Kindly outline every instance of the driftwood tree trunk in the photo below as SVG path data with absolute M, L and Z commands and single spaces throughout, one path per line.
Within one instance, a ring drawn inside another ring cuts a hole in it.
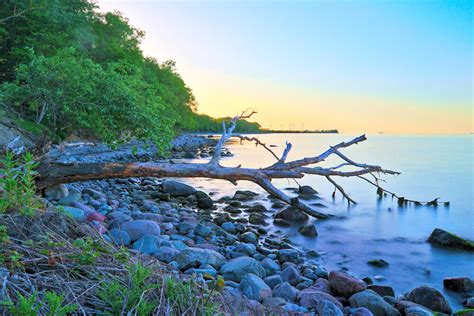
M 145 177 L 149 176 L 160 177 L 198 177 L 227 180 L 236 185 L 238 180 L 246 180 L 256 183 L 270 194 L 284 202 L 300 209 L 309 215 L 321 219 L 327 218 L 331 216 L 321 212 L 297 198 L 292 198 L 272 184 L 272 179 L 299 179 L 308 174 L 322 176 L 329 180 L 342 195 L 351 203 L 355 203 L 344 190 L 341 186 L 334 181 L 333 177 L 360 177 L 364 175 L 372 175 L 377 183 L 376 174 L 398 174 L 398 172 L 385 169 L 379 166 L 358 163 L 345 156 L 340 150 L 366 140 L 365 134 L 347 142 L 343 142 L 333 146 L 319 155 L 291 161 L 286 161 L 292 146 L 289 142 L 280 157 L 257 138 L 232 134 L 239 119 L 247 118 L 254 114 L 254 112 L 248 115 L 243 114 L 232 119 L 231 125 L 227 128 L 223 122 L 223 134 L 216 146 L 213 156 L 209 163 L 174 163 L 170 162 L 124 163 L 81 163 L 61 164 L 49 161 L 43 161 L 38 168 L 37 188 L 41 189 L 53 185 L 81 181 L 114 178 Z M 243 141 L 251 141 L 267 150 L 275 157 L 276 161 L 273 165 L 263 168 L 223 167 L 219 163 L 224 144 L 232 137 L 236 137 Z M 333 155 L 338 156 L 343 162 L 336 166 L 325 168 L 313 166 Z M 346 167 L 352 167 L 350 171 L 344 171 Z

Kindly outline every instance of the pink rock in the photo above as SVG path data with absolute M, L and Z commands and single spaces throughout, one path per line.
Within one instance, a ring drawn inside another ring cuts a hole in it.
M 105 217 L 105 216 L 98 212 L 92 212 L 87 215 L 87 221 L 91 222 L 94 221 L 100 222 L 104 222 L 106 218 Z
M 363 291 L 367 288 L 366 284 L 361 280 L 354 277 L 344 272 L 340 271 L 332 271 L 329 275 L 329 281 L 331 292 L 338 296 L 342 296 L 348 298 L 354 294 Z

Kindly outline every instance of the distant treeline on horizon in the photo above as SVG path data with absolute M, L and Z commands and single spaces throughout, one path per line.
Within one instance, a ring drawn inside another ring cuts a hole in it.
M 267 133 L 322 133 L 322 134 L 326 133 L 331 134 L 335 134 L 339 133 L 337 129 L 325 130 L 303 130 L 305 131 L 297 130 L 269 130 L 263 129 L 262 132 Z

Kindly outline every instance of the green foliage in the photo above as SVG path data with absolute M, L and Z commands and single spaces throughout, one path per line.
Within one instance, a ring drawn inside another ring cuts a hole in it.
M 7 152 L 4 158 L 0 159 L 0 213 L 5 213 L 18 212 L 24 215 L 33 215 L 38 208 L 42 207 L 42 203 L 36 195 L 36 188 L 34 180 L 35 173 L 34 170 L 37 165 L 34 161 L 32 155 L 29 153 L 24 154 L 22 158 L 18 160 L 12 153 Z
M 8 269 L 12 271 L 18 269 L 23 269 L 23 265 L 21 261 L 23 257 L 22 256 L 22 255 L 15 250 L 9 250 L 1 253 L 0 254 L 0 264 L 2 264 L 9 268 Z
M 79 54 L 73 49 L 63 49 L 52 57 L 34 56 L 30 63 L 19 65 L 16 82 L 3 84 L 4 99 L 19 112 L 37 122 L 42 122 L 62 138 L 72 133 L 84 134 L 110 142 L 127 140 L 131 137 L 149 139 L 155 142 L 163 151 L 171 137 L 171 119 L 162 115 L 165 107 L 153 88 L 141 79 L 139 70 L 124 62 L 109 63 L 106 68 Z
M 56 293 L 52 291 L 46 291 L 44 297 L 45 300 L 49 309 L 49 312 L 45 315 L 52 316 L 65 316 L 74 312 L 78 307 L 74 304 L 63 306 L 64 296 L 65 295 L 59 295 Z
M 41 314 L 40 310 L 46 306 L 48 311 L 44 315 L 51 316 L 65 316 L 72 313 L 77 309 L 77 305 L 73 304 L 64 306 L 64 295 L 59 295 L 53 291 L 45 291 L 43 302 L 38 299 L 37 293 L 34 293 L 27 298 L 20 294 L 18 294 L 18 298 L 16 304 L 9 301 L 5 301 L 1 303 L 9 312 L 12 316 L 35 316 Z
M 125 263 L 129 260 L 130 256 L 130 252 L 129 252 L 128 248 L 124 247 L 119 247 L 113 254 L 114 259 L 120 262 Z
M 6 243 L 10 241 L 10 240 L 7 229 L 4 225 L 0 225 L 0 243 Z
M 166 293 L 167 299 L 170 305 L 173 306 L 173 314 L 177 315 L 181 315 L 190 310 L 195 310 L 197 315 L 218 315 L 218 306 L 210 299 L 214 290 L 209 293 L 205 289 L 199 288 L 194 279 L 186 280 L 178 280 L 172 277 L 168 277 L 165 279 Z
M 108 305 L 111 309 L 111 314 L 116 315 L 129 312 L 135 310 L 137 315 L 150 315 L 157 306 L 157 302 L 149 299 L 146 296 L 147 292 L 158 287 L 158 284 L 151 284 L 148 280 L 152 273 L 150 269 L 138 264 L 129 267 L 128 283 L 122 283 L 118 281 L 109 282 L 105 282 L 102 288 L 98 292 L 98 297 Z
M 20 294 L 18 294 L 18 300 L 15 304 L 9 301 L 2 302 L 6 309 L 14 316 L 34 316 L 38 315 L 40 310 L 42 306 L 42 302 L 38 302 L 36 292 L 27 298 Z
M 140 42 L 145 33 L 130 25 L 127 19 L 118 12 L 99 13 L 93 1 L 83 0 L 4 0 L 0 9 L 0 95 L 0 102 L 19 113 L 18 123 L 37 135 L 44 133 L 51 137 L 61 140 L 72 134 L 103 140 L 110 143 L 126 141 L 132 138 L 148 139 L 155 142 L 161 152 L 165 152 L 175 131 L 191 131 L 222 132 L 221 119 L 214 119 L 208 116 L 195 114 L 197 106 L 193 93 L 180 76 L 173 61 L 159 62 L 152 58 L 145 57 L 140 49 Z M 259 124 L 242 121 L 237 126 L 236 132 L 255 132 L 259 130 Z
M 84 237 L 86 238 L 81 238 L 74 240 L 73 244 L 76 248 L 80 249 L 80 253 L 72 255 L 71 258 L 75 260 L 80 264 L 89 265 L 95 263 L 97 258 L 100 256 L 100 252 L 106 251 L 97 243 L 90 237 Z

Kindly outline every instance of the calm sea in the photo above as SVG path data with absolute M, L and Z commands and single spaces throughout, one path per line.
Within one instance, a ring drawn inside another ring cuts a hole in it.
M 324 178 L 316 176 L 307 176 L 298 182 L 312 186 L 320 193 L 321 211 L 345 217 L 315 222 L 320 235 L 316 238 L 305 238 L 297 233 L 297 227 L 282 229 L 295 244 L 323 253 L 319 261 L 329 270 L 345 268 L 351 273 L 360 277 L 370 276 L 376 283 L 391 285 L 400 294 L 424 283 L 444 291 L 442 285 L 442 278 L 452 276 L 469 276 L 474 279 L 474 253 L 436 248 L 425 242 L 434 228 L 441 228 L 467 238 L 474 239 L 474 212 L 473 157 L 474 139 L 473 135 L 453 136 L 412 136 L 368 135 L 367 141 L 343 150 L 343 152 L 357 162 L 380 165 L 386 168 L 402 172 L 400 176 L 385 176 L 383 187 L 408 198 L 426 201 L 439 196 L 441 200 L 450 202 L 450 206 L 426 207 L 399 207 L 395 199 L 387 198 L 378 200 L 374 187 L 359 179 L 335 178 L 358 204 L 349 207 L 339 194 L 332 198 L 333 186 Z M 288 160 L 317 155 L 334 144 L 351 139 L 358 135 L 330 134 L 267 134 L 257 136 L 266 143 L 277 145 L 275 151 L 281 153 L 287 140 L 294 145 Z M 229 146 L 235 156 L 224 160 L 222 164 L 227 166 L 264 167 L 274 162 L 274 158 L 264 150 L 248 143 L 243 145 L 235 144 Z M 193 180 L 193 184 L 221 195 L 232 194 L 237 188 L 228 182 L 212 180 Z M 384 259 L 391 264 L 386 268 L 375 268 L 366 264 L 369 259 Z M 280 180 L 275 183 L 281 188 L 296 186 L 293 181 Z M 241 181 L 238 188 L 259 190 L 257 186 Z M 340 162 L 337 158 L 327 159 L 322 166 L 336 165 Z M 458 298 L 445 291 L 453 305 L 460 307 Z

